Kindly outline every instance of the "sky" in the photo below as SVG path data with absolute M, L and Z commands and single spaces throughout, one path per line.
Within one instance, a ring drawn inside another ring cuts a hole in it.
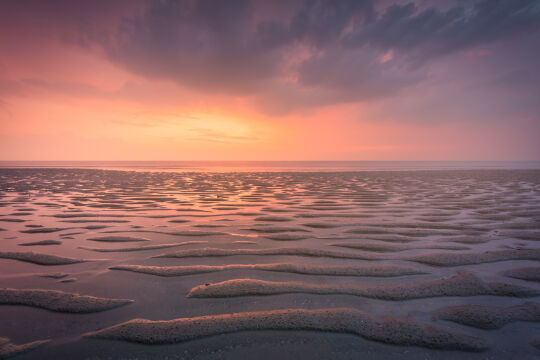
M 437 1 L 343 0 L 231 0 L 141 1 L 5 0 L 0 3 L 0 160 L 481 160 L 540 160 L 540 0 L 441 0 Z

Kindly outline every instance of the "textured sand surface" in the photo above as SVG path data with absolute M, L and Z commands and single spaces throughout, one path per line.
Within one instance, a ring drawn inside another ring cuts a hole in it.
M 10 358 L 19 354 L 30 351 L 49 342 L 51 340 L 39 340 L 23 344 L 13 344 L 8 338 L 0 337 L 0 359 L 5 359 Z
M 329 266 L 301 265 L 290 263 L 277 263 L 275 264 L 232 264 L 220 266 L 197 265 L 191 266 L 151 266 L 129 265 L 120 265 L 111 267 L 112 270 L 122 270 L 154 275 L 161 276 L 178 276 L 229 270 L 258 270 L 304 274 L 315 275 L 355 276 L 387 277 L 400 276 L 419 274 L 423 273 L 408 267 L 388 266 L 371 266 L 367 267 L 349 266 Z
M 0 258 L 17 260 L 42 265 L 65 265 L 69 264 L 82 263 L 88 260 L 77 259 L 45 254 L 36 253 L 32 252 L 0 252 Z
M 486 346 L 480 339 L 431 327 L 422 327 L 416 324 L 409 319 L 376 319 L 361 310 L 335 308 L 315 310 L 295 309 L 240 313 L 177 319 L 166 321 L 151 321 L 143 319 L 136 319 L 85 335 L 98 338 L 120 340 L 150 344 L 176 343 L 202 337 L 234 332 L 250 330 L 306 330 L 351 333 L 373 340 L 393 344 L 422 346 L 430 348 L 445 349 L 455 349 L 471 351 L 479 351 L 484 350 Z
M 120 171 L 90 169 L 0 168 L 0 287 L 3 299 L 0 308 L 0 337 L 9 338 L 9 346 L 24 345 L 40 338 L 52 341 L 21 356 L 26 359 L 232 359 L 367 359 L 439 360 L 536 359 L 540 354 L 533 341 L 538 335 L 537 305 L 540 301 L 540 170 L 470 170 L 331 172 L 214 172 Z M 94 335 L 123 341 L 103 341 L 81 335 L 98 331 Z M 164 343 L 160 346 L 143 346 L 147 343 Z M 484 352 L 462 352 L 482 348 Z
M 513 260 L 540 260 L 540 249 L 517 249 L 513 250 L 507 250 L 489 251 L 482 253 L 476 253 L 458 254 L 444 253 L 424 255 L 412 258 L 409 260 L 435 266 L 456 266 L 477 264 Z
M 134 247 L 112 248 L 97 248 L 82 246 L 79 248 L 86 250 L 98 252 L 125 252 L 140 251 L 160 249 L 167 248 L 176 247 L 195 244 L 207 243 L 207 241 L 186 241 L 188 242 L 173 243 L 169 244 L 149 245 L 145 245 Z
M 133 300 L 121 299 L 113 299 L 82 295 L 53 290 L 33 289 L 13 289 L 5 288 L 0 290 L 0 304 L 5 305 L 22 305 L 36 307 L 58 312 L 79 313 L 89 313 L 107 310 L 133 302 Z
M 324 250 L 304 248 L 282 248 L 260 249 L 231 249 L 209 248 L 203 248 L 199 249 L 184 250 L 155 256 L 159 258 L 173 258 L 196 257 L 216 257 L 242 255 L 256 255 L 260 256 L 275 255 L 287 255 L 296 256 L 319 257 L 372 260 L 372 257 L 360 254 L 353 254 L 328 250 Z
M 524 268 L 510 269 L 501 273 L 502 275 L 513 278 L 530 281 L 540 282 L 540 267 L 528 267 Z
M 521 321 L 540 322 L 540 303 L 528 302 L 522 304 L 508 307 L 498 306 L 466 305 L 443 308 L 435 313 L 435 317 L 440 319 L 447 320 L 473 327 L 484 329 L 498 329 L 511 322 Z
M 463 272 L 449 278 L 391 285 L 368 286 L 346 285 L 322 285 L 314 283 L 298 282 L 274 282 L 250 279 L 237 279 L 202 285 L 194 288 L 189 292 L 188 297 L 225 297 L 259 295 L 271 295 L 289 293 L 327 294 L 343 294 L 388 300 L 401 300 L 445 296 L 467 296 L 492 295 L 522 297 L 540 296 L 540 291 L 520 286 L 497 283 L 486 283 L 472 274 Z

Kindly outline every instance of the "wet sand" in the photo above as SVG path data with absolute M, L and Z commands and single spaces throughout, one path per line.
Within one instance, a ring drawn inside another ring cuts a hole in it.
M 41 359 L 105 358 L 296 359 L 419 359 L 539 358 L 540 314 L 540 170 L 460 170 L 321 173 L 182 173 L 63 169 L 0 169 L 0 358 Z

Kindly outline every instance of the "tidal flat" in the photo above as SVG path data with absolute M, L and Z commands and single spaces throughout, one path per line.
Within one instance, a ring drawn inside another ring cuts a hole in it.
M 540 281 L 540 170 L 433 170 L 318 172 L 159 172 L 55 168 L 5 168 L 0 172 L 0 358 L 35 359 L 192 359 L 496 359 L 540 359 Z

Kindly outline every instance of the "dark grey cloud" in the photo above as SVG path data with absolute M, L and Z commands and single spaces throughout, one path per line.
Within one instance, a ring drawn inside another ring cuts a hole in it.
M 119 1 L 97 1 L 85 2 L 61 0 L 41 1 L 2 1 L 0 8 L 0 30 L 41 33 L 49 32 L 72 45 L 100 48 L 109 60 L 130 71 L 146 78 L 168 80 L 197 91 L 269 97 L 268 104 L 274 104 L 277 112 L 285 112 L 297 106 L 315 106 L 335 103 L 360 101 L 391 96 L 427 78 L 431 64 L 457 53 L 526 37 L 540 30 L 540 5 L 538 0 L 450 0 L 446 1 L 366 0 L 188 0 L 184 1 L 150 0 L 145 2 Z M 528 61 L 520 65 L 514 61 L 512 70 L 496 76 L 501 82 L 516 85 L 526 82 L 531 72 L 539 73 Z M 381 56 L 389 54 L 388 61 L 381 61 Z M 264 105 L 264 98 L 255 100 Z M 86 93 L 92 89 L 78 89 Z M 528 48 L 539 46 L 531 43 Z

